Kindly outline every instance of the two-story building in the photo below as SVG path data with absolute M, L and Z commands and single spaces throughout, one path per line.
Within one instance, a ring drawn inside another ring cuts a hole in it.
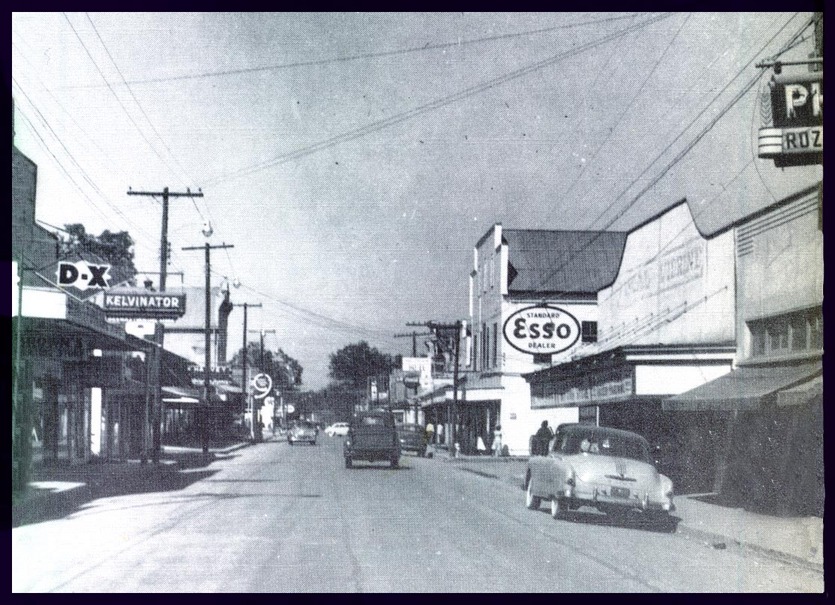
M 476 243 L 473 254 L 473 269 L 470 276 L 470 337 L 469 366 L 463 380 L 459 418 L 462 450 L 472 449 L 479 435 L 488 441 L 497 423 L 501 425 L 504 443 L 511 454 L 528 454 L 530 437 L 545 419 L 553 426 L 578 420 L 578 406 L 531 409 L 530 386 L 523 376 L 569 359 L 579 347 L 597 340 L 599 318 L 598 293 L 614 281 L 624 253 L 626 234 L 619 232 L 506 229 L 496 223 Z

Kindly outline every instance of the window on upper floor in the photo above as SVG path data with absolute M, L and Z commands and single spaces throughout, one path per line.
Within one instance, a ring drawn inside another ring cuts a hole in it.
M 814 352 L 822 349 L 823 342 L 822 311 L 821 307 L 814 308 L 748 322 L 748 326 L 751 336 L 751 357 L 770 356 L 778 356 L 793 353 Z
M 582 321 L 581 324 L 582 334 L 581 338 L 582 342 L 587 343 L 593 343 L 597 342 L 598 338 L 597 333 L 597 321 Z

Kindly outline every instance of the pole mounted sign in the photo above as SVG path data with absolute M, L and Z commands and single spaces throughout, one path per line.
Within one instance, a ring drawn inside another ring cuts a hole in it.
M 252 385 L 255 391 L 253 397 L 257 399 L 263 399 L 269 394 L 272 388 L 273 382 L 270 376 L 264 373 L 260 373 L 253 378 Z
M 764 98 L 762 110 L 764 126 L 759 130 L 758 145 L 758 154 L 760 158 L 773 159 L 776 167 L 822 164 L 823 158 L 823 71 L 817 72 L 775 75 L 770 84 L 770 98 Z

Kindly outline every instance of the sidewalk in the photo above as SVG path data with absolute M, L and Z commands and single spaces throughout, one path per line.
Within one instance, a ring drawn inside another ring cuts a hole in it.
M 66 460 L 36 462 L 33 467 L 31 480 L 24 492 L 12 495 L 12 527 L 62 518 L 76 511 L 91 501 L 101 498 L 140 493 L 177 490 L 217 472 L 208 468 L 212 462 L 251 444 L 248 442 L 241 442 L 223 447 L 209 448 L 208 454 L 204 455 L 201 448 L 164 445 L 158 464 L 142 463 L 138 460 L 116 461 L 101 461 L 71 464 Z M 190 469 L 189 473 L 180 473 L 184 469 Z
M 699 540 L 713 548 L 722 549 L 734 546 L 744 547 L 774 557 L 823 571 L 823 519 L 816 517 L 782 517 L 759 514 L 741 509 L 712 503 L 715 499 L 713 494 L 693 494 L 675 497 L 676 511 L 672 514 L 679 519 L 677 533 L 688 539 Z M 460 470 L 509 483 L 522 489 L 527 463 L 527 458 L 501 458 L 465 456 L 450 459 L 445 451 L 438 451 L 435 455 L 438 460 L 457 466 Z

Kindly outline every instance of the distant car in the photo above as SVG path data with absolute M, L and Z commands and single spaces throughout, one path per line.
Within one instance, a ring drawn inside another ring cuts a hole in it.
M 293 423 L 287 435 L 288 444 L 293 445 L 298 442 L 305 442 L 316 446 L 316 439 L 318 431 L 314 424 L 304 421 L 300 421 Z
M 533 456 L 529 459 L 525 478 L 526 506 L 531 509 L 538 509 L 542 500 L 549 500 L 552 518 L 558 519 L 568 510 L 575 510 L 583 506 L 590 506 L 610 515 L 622 515 L 634 510 L 643 512 L 655 522 L 661 524 L 670 522 L 669 513 L 675 510 L 673 499 L 673 482 L 658 472 L 650 455 L 650 446 L 646 439 L 633 432 L 584 424 L 560 425 L 545 456 Z
M 399 438 L 393 414 L 386 410 L 376 410 L 356 413 L 349 425 L 349 431 L 343 443 L 343 455 L 346 468 L 352 468 L 354 460 L 375 461 L 388 461 L 393 469 L 398 467 L 401 450 Z
M 325 434 L 331 437 L 338 435 L 339 436 L 343 436 L 347 435 L 349 428 L 349 424 L 346 422 L 337 422 L 325 428 Z
M 413 424 L 402 424 L 397 427 L 400 443 L 401 450 L 414 452 L 421 457 L 425 457 L 427 450 L 427 441 L 425 429 L 421 425 Z

